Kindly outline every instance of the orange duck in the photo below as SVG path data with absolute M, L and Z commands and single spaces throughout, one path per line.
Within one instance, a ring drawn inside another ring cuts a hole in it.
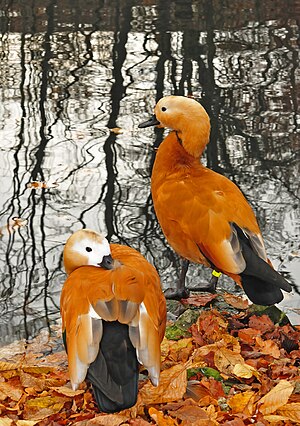
M 68 240 L 64 249 L 64 264 L 68 277 L 63 287 L 61 298 L 61 311 L 64 342 L 68 357 L 70 378 L 73 389 L 77 389 L 78 385 L 87 378 L 92 384 L 98 407 L 105 412 L 115 412 L 132 406 L 136 402 L 138 390 L 139 362 L 144 365 L 154 386 L 158 384 L 160 373 L 160 344 L 164 335 L 166 319 L 166 302 L 161 289 L 159 277 L 154 267 L 138 252 L 130 247 L 109 243 L 102 235 L 90 230 L 81 230 L 74 233 Z
M 282 290 L 291 292 L 291 286 L 280 274 L 275 271 L 267 257 L 261 233 L 255 216 L 249 204 L 237 186 L 227 178 L 207 168 L 201 164 L 200 158 L 209 140 L 210 130 L 210 120 L 204 108 L 196 100 L 179 96 L 166 96 L 157 103 L 152 118 L 138 126 L 142 128 L 150 126 L 166 127 L 172 130 L 159 146 L 152 173 L 151 184 L 152 196 L 157 217 L 166 238 L 174 250 L 185 260 L 177 290 L 168 297 L 179 298 L 186 296 L 185 277 L 189 261 L 202 264 L 213 269 L 213 275 L 218 276 L 221 272 L 233 278 L 243 289 L 253 304 L 270 305 L 280 302 L 283 298 Z

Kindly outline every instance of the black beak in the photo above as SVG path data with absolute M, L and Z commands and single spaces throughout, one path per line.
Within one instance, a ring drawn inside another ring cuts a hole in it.
M 112 256 L 110 254 L 105 256 L 104 256 L 101 263 L 99 263 L 99 267 L 100 266 L 105 269 L 109 270 L 113 269 L 114 264 Z
M 149 120 L 142 123 L 137 126 L 140 128 L 145 128 L 147 127 L 159 125 L 160 123 L 157 119 L 155 115 L 153 115 Z

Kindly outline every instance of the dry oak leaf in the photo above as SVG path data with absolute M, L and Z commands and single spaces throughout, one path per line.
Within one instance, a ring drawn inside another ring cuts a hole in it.
M 126 416 L 119 414 L 101 414 L 88 421 L 85 426 L 92 426 L 96 425 L 107 426 L 118 426 L 122 424 L 126 423 L 129 418 Z
M 278 414 L 285 417 L 285 419 L 288 419 L 292 421 L 297 422 L 300 424 L 300 402 L 298 403 L 290 403 L 283 406 L 279 409 L 277 411 Z
M 256 342 L 256 347 L 258 348 L 259 352 L 263 354 L 264 355 L 270 355 L 274 358 L 279 359 L 280 357 L 280 350 L 278 346 L 274 341 L 270 340 L 264 340 L 260 337 L 259 336 L 255 338 Z
M 236 414 L 243 413 L 248 416 L 252 416 L 254 412 L 254 406 L 255 392 L 251 391 L 246 391 L 234 395 L 234 396 L 230 397 L 227 402 L 230 407 L 232 410 L 232 414 Z
M 160 377 L 159 384 L 157 387 L 153 386 L 149 381 L 140 389 L 140 395 L 142 400 L 145 405 L 150 404 L 154 404 L 175 401 L 182 398 L 186 391 L 187 381 L 186 364 L 178 364 L 170 368 L 161 372 Z
M 155 407 L 150 407 L 149 410 L 149 414 L 154 421 L 157 426 L 178 426 L 178 422 L 170 417 L 164 416 L 164 414 L 160 411 L 154 408 Z
M 271 414 L 286 404 L 294 389 L 294 385 L 286 380 L 282 380 L 265 395 L 258 401 L 257 405 L 260 412 L 265 415 Z
M 242 298 L 243 297 L 237 296 L 229 293 L 225 293 L 222 295 L 226 303 L 236 308 L 237 309 L 243 310 L 248 308 L 249 304 L 247 300 Z

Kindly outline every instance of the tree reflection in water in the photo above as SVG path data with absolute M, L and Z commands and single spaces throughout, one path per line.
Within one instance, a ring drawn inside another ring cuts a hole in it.
M 2 2 L 0 18 L 0 37 L 1 67 L 0 71 L 1 179 L 0 215 L 1 237 L 1 317 L 0 330 L 3 344 L 20 337 L 30 338 L 59 316 L 59 296 L 64 277 L 61 254 L 64 242 L 71 233 L 83 226 L 104 231 L 112 241 L 125 243 L 141 251 L 159 269 L 164 287 L 172 286 L 178 277 L 178 258 L 167 245 L 155 218 L 150 195 L 150 177 L 155 151 L 163 136 L 162 130 L 137 131 L 137 124 L 146 118 L 159 98 L 167 94 L 193 95 L 201 101 L 210 114 L 212 126 L 211 141 L 205 155 L 208 166 L 230 177 L 241 187 L 257 213 L 271 259 L 296 284 L 294 293 L 299 294 L 296 280 L 298 231 L 297 212 L 298 207 L 296 158 L 299 138 L 297 84 L 299 89 L 299 22 L 296 18 L 296 1 L 247 2 L 247 9 L 241 9 L 241 3 L 224 4 L 210 1 L 75 1 L 12 2 L 7 0 Z M 195 266 L 189 272 L 190 286 L 208 277 L 209 272 Z M 32 180 L 55 184 L 43 189 L 26 188 Z M 11 226 L 14 217 L 26 219 L 29 225 L 12 230 Z M 289 297 L 285 305 L 299 306 L 299 298 Z M 108 130 L 117 127 L 123 128 L 123 133 L 117 134 Z M 234 291 L 234 285 L 226 280 L 221 284 Z

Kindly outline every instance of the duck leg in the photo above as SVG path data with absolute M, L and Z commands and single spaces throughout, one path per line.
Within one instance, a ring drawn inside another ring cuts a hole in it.
M 186 259 L 182 259 L 182 263 L 181 270 L 179 278 L 176 289 L 168 288 L 164 293 L 166 299 L 179 300 L 183 298 L 187 298 L 188 297 L 190 292 L 189 291 L 186 287 L 185 284 L 185 280 L 186 274 L 188 270 L 189 265 L 189 261 Z

